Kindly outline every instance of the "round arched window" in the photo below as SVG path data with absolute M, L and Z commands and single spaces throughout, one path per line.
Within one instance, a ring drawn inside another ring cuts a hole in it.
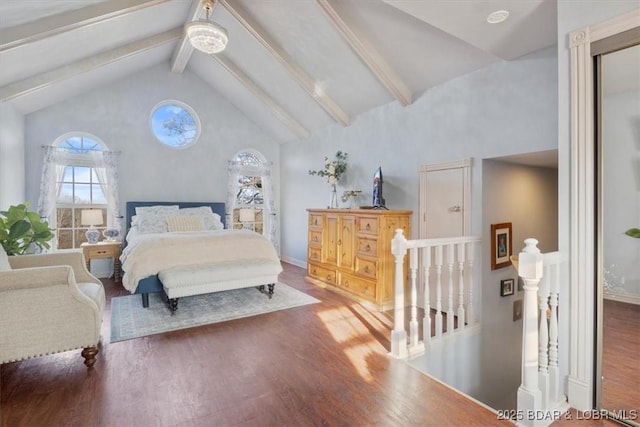
M 195 143 L 198 139 L 200 135 L 200 122 L 198 116 L 192 108 L 181 102 L 173 100 L 163 101 L 156 105 L 152 111 L 150 119 L 150 123 L 152 131 L 157 140 L 169 147 L 179 149 L 185 148 Z

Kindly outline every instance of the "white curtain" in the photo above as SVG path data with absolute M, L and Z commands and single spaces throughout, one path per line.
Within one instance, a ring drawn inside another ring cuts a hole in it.
M 119 213 L 117 158 L 117 153 L 109 151 L 89 151 L 90 155 L 74 153 L 66 149 L 52 146 L 43 146 L 44 154 L 39 197 L 37 211 L 41 217 L 46 219 L 52 229 L 56 227 L 56 202 L 61 190 L 65 168 L 69 165 L 80 165 L 94 168 L 107 202 L 107 227 L 113 227 L 116 223 L 116 217 Z M 52 242 L 52 249 L 55 249 L 56 238 Z
M 119 215 L 119 198 L 117 160 L 117 153 L 109 151 L 90 151 L 91 162 L 107 202 L 107 228 L 115 228 L 117 221 L 116 220 Z M 122 233 L 124 230 L 118 230 Z

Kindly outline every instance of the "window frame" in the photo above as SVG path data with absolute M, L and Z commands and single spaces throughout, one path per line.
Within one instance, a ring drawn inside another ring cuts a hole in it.
M 151 110 L 148 121 L 149 127 L 154 140 L 164 147 L 176 150 L 181 150 L 189 148 L 196 144 L 200 138 L 202 129 L 201 122 L 198 115 L 194 109 L 184 102 L 173 99 L 169 99 L 158 102 Z M 161 140 L 156 133 L 153 126 L 153 118 L 157 110 L 165 106 L 174 106 L 179 107 L 186 111 L 190 115 L 194 122 L 196 129 L 195 128 L 196 133 L 191 142 L 183 145 L 170 145 Z

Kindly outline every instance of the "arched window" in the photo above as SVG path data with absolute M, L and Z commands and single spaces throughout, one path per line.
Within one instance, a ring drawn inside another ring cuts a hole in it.
M 227 207 L 227 227 L 237 229 L 249 229 L 267 236 L 277 248 L 275 219 L 276 215 L 271 176 L 271 165 L 259 151 L 248 149 L 237 153 L 229 163 L 229 189 Z
M 44 147 L 44 158 L 40 197 L 38 210 L 56 230 L 56 240 L 53 246 L 58 249 L 70 249 L 79 247 L 86 240 L 85 233 L 90 226 L 94 226 L 100 231 L 110 228 L 119 228 L 118 219 L 117 173 L 115 156 L 100 139 L 87 133 L 75 132 L 60 136 L 51 146 Z M 98 224 L 87 224 L 82 222 L 82 210 L 99 210 L 102 221 Z

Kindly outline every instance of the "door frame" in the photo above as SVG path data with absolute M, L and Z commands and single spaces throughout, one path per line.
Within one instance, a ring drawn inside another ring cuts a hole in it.
M 427 229 L 425 220 L 428 196 L 426 188 L 428 172 L 452 169 L 463 169 L 463 236 L 470 236 L 471 226 L 471 168 L 473 164 L 472 158 L 466 158 L 461 160 L 435 164 L 420 165 L 419 196 L 419 215 L 418 219 L 419 227 L 419 238 L 425 238 Z

